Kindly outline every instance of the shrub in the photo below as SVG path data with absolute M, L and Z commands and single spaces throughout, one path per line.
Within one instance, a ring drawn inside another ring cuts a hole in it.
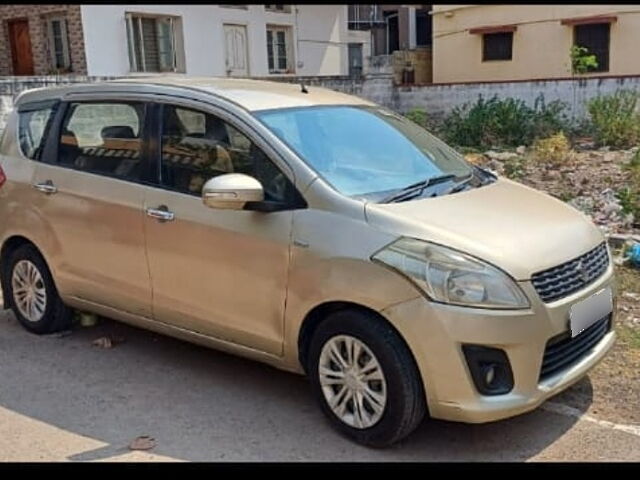
M 530 143 L 536 139 L 549 137 L 559 132 L 571 130 L 573 126 L 565 112 L 568 106 L 566 103 L 558 100 L 553 101 L 548 104 L 545 101 L 543 95 L 539 95 L 536 99 L 534 103 L 532 118 L 533 122 L 532 127 Z
M 616 192 L 616 196 L 618 199 L 622 208 L 622 212 L 625 214 L 633 214 L 634 219 L 640 218 L 640 196 L 638 192 L 634 188 L 630 187 L 624 187 Z
M 595 140 L 598 145 L 604 145 L 616 148 L 625 148 L 635 145 L 640 139 L 640 115 L 637 110 L 640 94 L 633 90 L 618 90 L 613 95 L 599 96 L 590 100 L 587 104 Z
M 563 112 L 566 108 L 566 104 L 557 100 L 546 105 L 542 96 L 537 98 L 533 108 L 527 106 L 523 100 L 509 98 L 501 100 L 495 96 L 488 100 L 480 96 L 475 104 L 468 103 L 460 107 L 456 107 L 444 120 L 442 126 L 445 139 L 456 146 L 472 146 L 484 148 L 501 147 L 513 147 L 521 145 L 530 145 L 534 139 L 540 136 L 547 136 L 564 129 L 567 125 L 567 119 Z
M 533 147 L 533 157 L 538 161 L 551 163 L 557 165 L 562 163 L 569 159 L 571 155 L 571 147 L 569 141 L 562 131 L 549 137 L 536 140 Z
M 585 73 L 598 67 L 598 63 L 595 55 L 589 53 L 587 48 L 574 45 L 570 50 L 570 56 L 572 67 L 572 73 L 580 75 Z
M 619 190 L 616 195 L 625 214 L 631 213 L 636 221 L 640 219 L 640 149 L 634 155 L 629 163 L 625 168 L 628 174 L 628 182 L 626 186 Z
M 522 157 L 513 157 L 503 162 L 505 176 L 513 180 L 521 180 L 525 175 L 525 159 Z
M 407 112 L 404 116 L 415 123 L 423 127 L 423 128 L 427 128 L 427 115 L 425 110 L 420 108 L 414 108 Z

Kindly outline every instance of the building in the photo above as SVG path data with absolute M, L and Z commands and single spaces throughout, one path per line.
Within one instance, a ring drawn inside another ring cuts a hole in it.
M 570 53 L 572 45 L 585 47 L 597 59 L 598 67 L 579 76 L 588 77 L 640 75 L 640 56 L 637 51 L 640 41 L 640 5 L 433 5 L 433 82 L 441 83 L 536 80 L 570 78 L 574 77 Z
M 392 66 L 395 84 L 429 84 L 432 80 L 432 18 L 431 13 L 432 5 L 391 5 L 349 5 L 348 16 L 349 32 L 367 33 L 370 35 L 371 51 L 370 57 L 372 62 L 380 62 L 387 56 Z
M 362 5 L 349 5 L 349 29 L 353 31 L 370 31 L 372 35 L 372 56 L 387 55 L 399 50 L 412 50 L 419 47 L 430 47 L 432 42 L 432 19 L 430 15 L 432 5 Z
M 168 72 L 184 73 L 189 75 L 238 76 L 322 76 L 347 75 L 349 71 L 350 42 L 358 44 L 361 52 L 368 52 L 369 39 L 347 30 L 347 5 L 97 5 L 72 5 L 66 4 L 29 5 L 0 5 L 0 75 L 39 75 L 71 73 L 94 76 L 119 76 Z

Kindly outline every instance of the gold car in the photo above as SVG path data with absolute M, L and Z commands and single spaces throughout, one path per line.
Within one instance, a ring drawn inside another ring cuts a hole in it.
M 387 446 L 411 433 L 425 416 L 465 422 L 487 422 L 527 412 L 584 376 L 612 347 L 615 293 L 611 255 L 600 231 L 582 214 L 558 200 L 465 162 L 461 155 L 414 123 L 366 100 L 314 87 L 262 81 L 166 76 L 32 90 L 21 94 L 10 114 L 0 148 L 0 242 L 1 279 L 6 304 L 27 330 L 41 335 L 70 327 L 73 309 L 90 312 L 261 361 L 289 371 L 307 374 L 320 406 L 334 426 L 355 441 L 372 446 Z

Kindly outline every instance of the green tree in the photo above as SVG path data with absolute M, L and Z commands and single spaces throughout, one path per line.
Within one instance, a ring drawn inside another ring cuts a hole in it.
M 592 70 L 598 67 L 598 63 L 595 55 L 589 53 L 588 48 L 574 45 L 571 48 L 570 53 L 572 72 L 573 75 L 581 75 L 586 73 L 590 70 Z

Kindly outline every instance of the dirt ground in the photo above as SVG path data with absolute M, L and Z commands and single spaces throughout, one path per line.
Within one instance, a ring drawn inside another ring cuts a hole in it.
M 589 381 L 584 379 L 558 396 L 556 400 L 584 411 L 595 417 L 630 425 L 640 425 L 640 270 L 621 266 L 617 271 L 617 280 L 619 291 L 616 328 L 618 338 L 616 345 L 600 364 L 589 375 Z

